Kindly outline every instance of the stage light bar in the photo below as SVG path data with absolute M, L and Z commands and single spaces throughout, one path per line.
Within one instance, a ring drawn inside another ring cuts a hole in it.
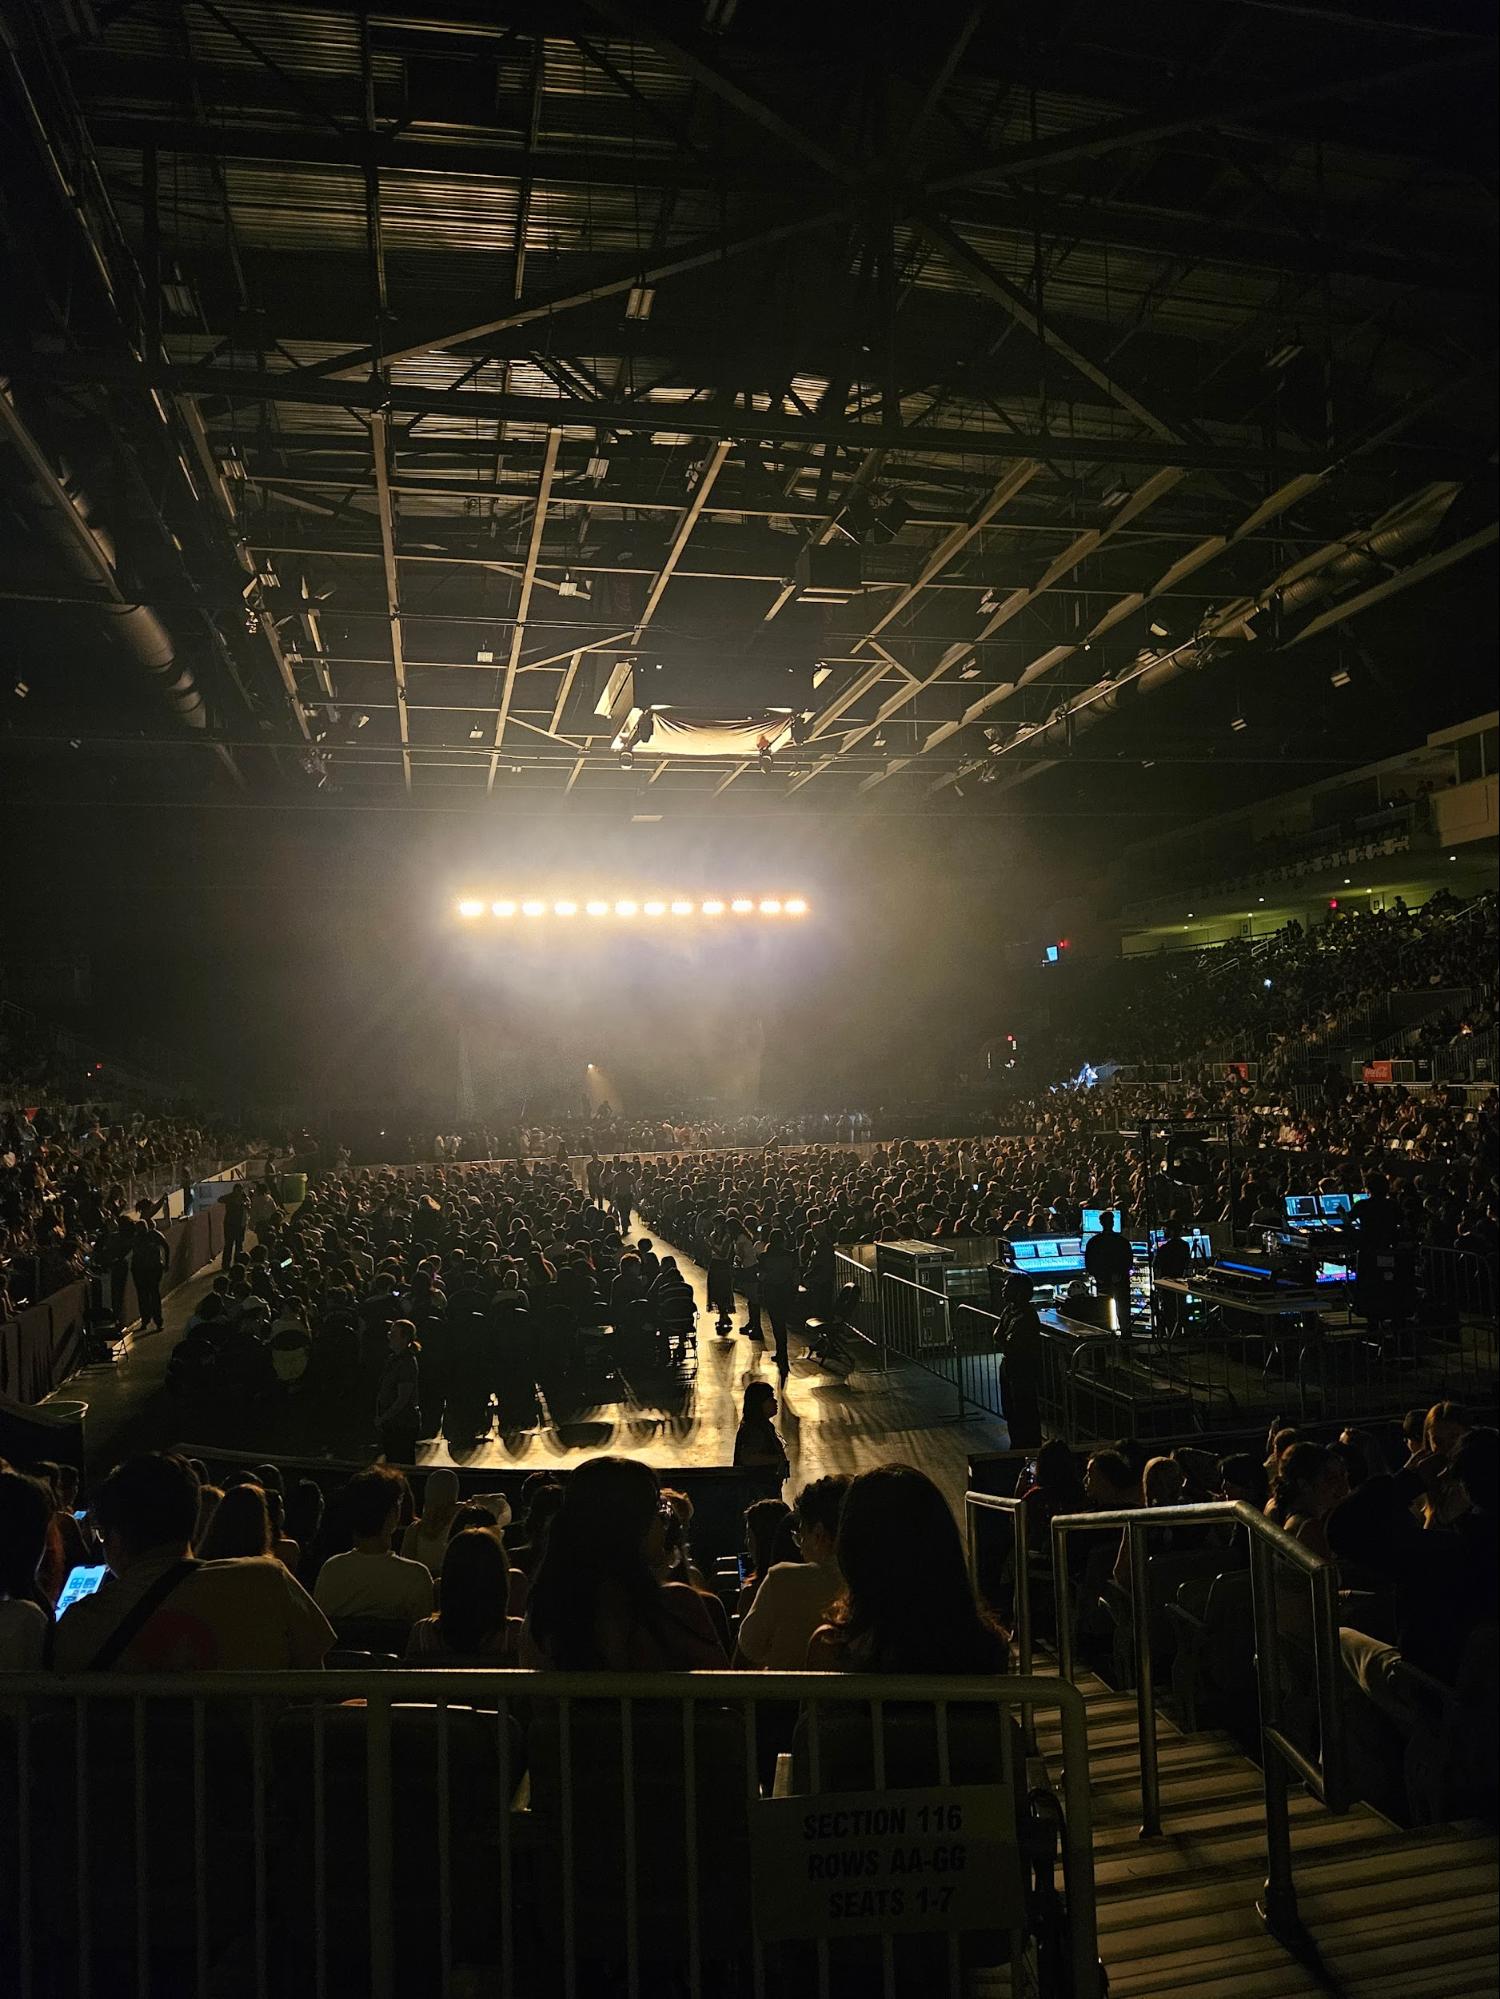
M 655 894 L 648 897 L 623 897 L 618 899 L 532 896 L 460 897 L 453 905 L 454 914 L 467 924 L 488 916 L 504 921 L 521 917 L 534 920 L 547 918 L 570 919 L 582 914 L 596 920 L 612 918 L 629 921 L 640 916 L 656 919 L 669 915 L 677 919 L 761 916 L 765 918 L 804 917 L 810 913 L 810 902 L 803 896 L 711 896 L 699 901 L 690 897 Z

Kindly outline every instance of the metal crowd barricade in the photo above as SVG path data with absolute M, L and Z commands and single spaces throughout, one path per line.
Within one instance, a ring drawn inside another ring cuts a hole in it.
M 948 1827 L 983 1794 L 1001 1825 L 988 1846 L 973 1845 L 1025 1893 L 1029 1857 L 1021 1835 L 1033 1808 L 1016 1716 L 1036 1707 L 1059 1712 L 1064 1756 L 1060 1809 L 1065 1914 L 1062 1980 L 1041 1993 L 1099 1999 L 1085 1708 L 1079 1692 L 1059 1678 L 698 1672 L 610 1674 L 403 1668 L 359 1671 L 8 1676 L 0 1725 L 0 1954 L 7 1996 L 41 1999 L 209 1999 L 221 1993 L 447 1999 L 479 1989 L 503 1999 L 584 1999 L 603 1988 L 639 1999 L 667 1989 L 698 1999 L 764 1999 L 768 1991 L 826 1999 L 855 1947 L 869 1972 L 860 1989 L 892 1999 L 911 1990 L 911 1949 L 920 1949 L 922 1993 L 961 1999 L 974 1962 L 1024 1965 L 1025 1919 L 994 1936 L 990 1903 L 957 1934 L 939 1922 L 913 1934 L 882 1903 L 846 1936 L 821 1921 L 781 1926 L 788 1851 L 785 1798 L 879 1805 L 893 1791 L 931 1797 Z M 768 1723 L 785 1731 L 770 1797 L 763 1792 Z M 793 1879 L 827 1879 L 804 1864 L 802 1818 L 794 1813 Z M 851 1853 L 835 1884 L 858 1889 L 865 1855 Z
M 1009 1515 L 1011 1529 L 1012 1615 L 1012 1637 L 1019 1674 L 1031 1675 L 1033 1664 L 1033 1627 L 1031 1610 L 1027 1511 L 1022 1497 L 984 1493 L 970 1490 L 965 1493 L 965 1525 L 970 1577 L 977 1591 L 988 1596 L 983 1587 L 983 1562 L 980 1548 L 979 1517 L 983 1512 Z
M 836 1283 L 838 1287 L 854 1282 L 858 1291 L 856 1328 L 876 1349 L 876 1367 L 883 1372 L 887 1366 L 887 1354 L 879 1293 L 879 1280 L 873 1266 L 841 1250 L 835 1250 Z
M 1299 1927 L 1288 1810 L 1289 1782 L 1295 1777 L 1335 1813 L 1348 1810 L 1337 1570 L 1244 1502 L 1211 1503 L 1058 1516 L 1051 1523 L 1060 1673 L 1070 1681 L 1074 1673 L 1073 1611 L 1067 1562 L 1070 1535 L 1118 1527 L 1129 1539 L 1132 1641 L 1136 1686 L 1143 1838 L 1163 1830 L 1148 1592 L 1149 1537 L 1152 1531 L 1231 1527 L 1248 1535 L 1267 1846 L 1267 1873 L 1262 1911 L 1269 1930 L 1284 1938 L 1296 1937 Z M 1297 1742 L 1287 1719 L 1288 1640 L 1301 1660 L 1310 1651 L 1316 1747 Z M 1282 1614 L 1289 1608 L 1303 1628 L 1292 1632 Z M 1292 1572 L 1293 1592 L 1287 1595 L 1286 1572 Z

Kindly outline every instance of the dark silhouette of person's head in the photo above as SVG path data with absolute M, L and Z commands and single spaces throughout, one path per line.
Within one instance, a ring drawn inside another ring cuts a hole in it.
M 441 1570 L 439 1629 L 446 1647 L 454 1653 L 479 1654 L 505 1625 L 508 1613 L 509 1561 L 497 1534 L 470 1526 L 449 1537 Z
M 1004 1645 L 996 1629 L 980 1612 L 969 1580 L 962 1539 L 949 1504 L 933 1481 L 914 1467 L 891 1463 L 854 1477 L 843 1500 L 835 1550 L 846 1587 L 831 1620 L 844 1636 L 850 1662 L 864 1670 L 907 1672 L 993 1672 L 1004 1668 Z
M 395 1531 L 406 1487 L 401 1474 L 385 1466 L 373 1466 L 351 1478 L 344 1489 L 342 1509 L 349 1528 L 356 1540 L 372 1540 Z
M 186 1552 L 197 1520 L 199 1483 L 183 1459 L 164 1453 L 146 1453 L 126 1461 L 114 1469 L 94 1494 L 93 1512 L 112 1569 L 162 1549 Z

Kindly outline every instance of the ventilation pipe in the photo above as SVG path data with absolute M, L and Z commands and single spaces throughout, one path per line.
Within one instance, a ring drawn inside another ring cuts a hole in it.
M 1388 511 L 1366 532 L 1324 547 L 1290 567 L 1256 599 L 1242 599 L 1212 615 L 1192 638 L 1114 681 L 1102 681 L 1080 694 L 1040 725 L 1018 731 L 1000 754 L 1025 746 L 1071 747 L 1079 734 L 1124 705 L 1154 694 L 1184 673 L 1205 666 L 1225 645 L 1251 640 L 1250 620 L 1274 606 L 1282 620 L 1297 616 L 1325 597 L 1344 593 L 1388 573 L 1395 561 L 1432 537 L 1461 490 L 1457 482 L 1438 482 L 1420 490 Z M 1006 774 L 995 786 L 1006 791 L 1056 765 L 1039 761 Z M 998 758 L 969 765 L 970 772 L 993 768 Z
M 0 424 L 20 454 L 28 474 L 24 488 L 36 505 L 38 523 L 77 578 L 91 585 L 103 584 L 109 597 L 96 606 L 102 626 L 149 675 L 178 719 L 196 731 L 207 727 L 205 699 L 190 668 L 178 660 L 173 638 L 150 605 L 129 598 L 120 584 L 115 540 L 95 518 L 92 503 L 65 468 L 55 470 L 16 408 L 9 384 L 0 383 Z

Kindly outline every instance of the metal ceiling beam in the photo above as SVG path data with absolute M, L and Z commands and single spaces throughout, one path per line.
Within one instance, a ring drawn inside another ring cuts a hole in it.
M 704 463 L 686 511 L 676 527 L 665 558 L 650 587 L 641 616 L 636 626 L 631 643 L 639 644 L 680 561 L 730 450 L 730 440 L 721 439 Z
M 203 485 L 229 533 L 238 565 L 247 576 L 258 574 L 259 564 L 239 522 L 236 505 L 225 481 L 195 400 L 186 395 L 175 398 L 175 406 L 196 458 Z M 271 656 L 294 719 L 307 745 L 311 745 L 311 733 L 294 676 L 272 618 L 262 618 L 259 622 L 260 634 Z
M 1336 97 L 1344 100 L 1421 81 L 1475 61 L 1473 46 L 1414 61 L 1370 70 L 1360 75 L 1323 75 L 1271 92 L 1255 92 L 1215 102 L 1187 102 L 1177 113 L 1146 113 L 1103 124 L 1083 124 L 1077 130 L 1016 147 L 1004 155 L 932 177 L 926 184 L 929 195 L 1024 176 L 1030 176 L 1130 147 L 1145 147 L 1207 127 L 1253 127 L 1283 112 Z
M 830 177 L 851 187 L 864 178 L 856 167 L 825 148 L 817 138 L 732 80 L 725 72 L 667 34 L 655 22 L 619 0 L 585 0 L 588 7 L 633 40 L 640 40 L 665 55 L 703 88 L 791 150 L 802 155 Z
M 970 703 L 958 719 L 941 724 L 917 749 L 913 756 L 927 754 L 1080 651 L 1100 639 L 1134 613 L 1167 594 L 1178 580 L 1211 562 L 1260 527 L 1302 500 L 1331 474 L 1332 468 L 1323 475 L 1303 475 L 1288 482 L 1260 503 L 1231 532 L 1208 537 L 1173 564 L 1147 590 L 1123 595 L 1073 641 L 1049 647 L 1031 661 L 1015 679 L 990 689 Z M 915 759 L 900 759 L 896 769 Z
M 552 318 L 575 309 L 702 268 L 719 265 L 731 258 L 816 231 L 837 217 L 837 208 L 799 215 L 742 232 L 719 232 L 693 241 L 673 255 L 644 266 L 636 257 L 610 278 L 540 296 L 525 305 L 513 303 L 495 318 L 455 329 L 447 324 L 382 354 L 370 345 L 353 349 L 292 371 L 302 379 L 337 381 L 364 376 L 377 362 L 391 365 L 487 339 L 500 332 Z
M 915 218 L 918 229 L 943 257 L 1003 309 L 1038 341 L 1156 437 L 1176 441 L 1180 435 L 1180 428 L 1151 411 L 1129 390 L 1067 340 L 1043 314 L 1022 287 L 1015 284 L 972 247 L 952 226 L 929 210 L 921 210 Z
M 881 448 L 973 461 L 983 457 L 1028 457 L 1089 465 L 1179 463 L 1190 469 L 1261 471 L 1313 460 L 1278 443 L 1250 446 L 1161 439 L 909 425 L 895 429 L 875 423 L 791 420 L 775 412 L 731 410 L 721 405 L 605 404 L 587 400 L 497 393 L 472 389 L 431 390 L 400 383 L 320 380 L 303 370 L 265 371 L 209 364 L 188 364 L 145 371 L 150 384 L 173 392 L 222 397 L 233 402 L 385 409 L 391 414 L 450 414 L 477 421 L 615 428 L 635 432 L 668 429 L 695 436 L 807 446 L 827 443 L 858 451 Z M 98 379 L 98 370 L 66 356 L 31 357 L 33 371 L 60 379 Z
M 1351 240 L 1345 231 L 1312 242 L 1296 229 L 1218 218 L 1162 206 L 1120 205 L 1058 192 L 1038 196 L 985 189 L 982 212 L 966 219 L 1030 238 L 1034 231 L 1105 247 L 1315 275 L 1348 275 L 1445 292 L 1482 293 L 1486 274 L 1478 260 L 1442 260 L 1414 247 L 1393 248 Z M 350 143 L 305 127 L 196 125 L 141 116 L 106 114 L 89 122 L 99 144 L 137 153 L 148 148 L 185 157 L 260 160 L 287 166 L 363 168 L 370 160 L 382 174 L 445 174 L 475 184 L 525 181 L 526 159 L 519 142 L 469 144 L 391 133 L 367 142 L 356 134 Z M 549 149 L 534 178 L 542 183 L 565 188 L 623 184 L 623 172 L 631 185 L 750 194 L 773 186 L 785 195 L 786 173 L 756 175 L 752 166 L 697 172 L 678 157 L 646 161 L 634 150 L 620 173 L 599 153 L 562 154 Z
M 409 748 L 406 671 L 401 615 L 399 578 L 392 503 L 388 475 L 389 442 L 386 417 L 377 413 L 371 417 L 371 447 L 375 473 L 391 652 L 404 783 L 408 793 L 412 792 L 412 764 Z
M 948 534 L 929 555 L 916 579 L 903 589 L 870 628 L 848 648 L 852 654 L 872 645 L 942 571 L 1042 470 L 1037 461 L 1026 459 L 1008 468 L 975 516 L 962 527 Z M 808 729 L 807 740 L 814 740 L 828 733 L 836 720 L 890 670 L 883 655 L 822 708 Z
M 575 650 L 570 655 L 559 686 L 553 708 L 550 727 L 554 735 L 561 727 L 563 715 L 577 675 L 582 655 L 582 650 Z
M 559 430 L 548 432 L 546 449 L 539 479 L 517 608 L 514 619 L 486 784 L 487 793 L 492 793 L 513 695 L 537 565 L 544 535 L 547 506 L 561 438 Z

